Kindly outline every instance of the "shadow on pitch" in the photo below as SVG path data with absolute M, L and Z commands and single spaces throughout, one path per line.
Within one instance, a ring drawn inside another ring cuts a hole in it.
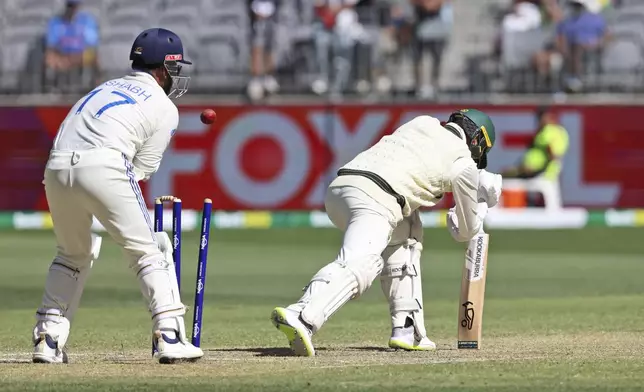
M 349 350 L 364 351 L 379 352 L 393 352 L 396 350 L 387 347 L 375 346 L 350 346 L 346 348 Z
M 239 352 L 252 353 L 259 357 L 293 357 L 294 355 L 290 349 L 286 347 L 262 347 L 260 348 L 229 348 L 213 349 L 209 349 L 203 350 L 206 352 L 219 353 L 230 352 Z M 316 351 L 325 351 L 327 348 L 322 347 L 320 348 L 316 348 Z

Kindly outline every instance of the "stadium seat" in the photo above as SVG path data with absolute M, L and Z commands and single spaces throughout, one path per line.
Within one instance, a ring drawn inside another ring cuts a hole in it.
M 130 26 L 134 29 L 154 27 L 158 13 L 155 6 L 157 4 L 153 1 L 135 0 L 113 0 L 104 6 L 100 22 L 100 27 L 109 26 Z
M 42 15 L 45 17 L 50 17 L 64 8 L 64 0 L 51 0 L 47 1 L 37 0 L 2 0 L 5 8 L 5 12 L 16 15 L 23 14 L 37 14 Z
M 19 84 L 19 77 L 25 67 L 30 48 L 31 40 L 19 41 L 21 40 L 14 40 L 4 43 L 0 48 L 0 90 L 12 90 L 17 88 Z
M 27 59 L 32 51 L 37 47 L 42 51 L 41 43 L 44 36 L 46 21 L 42 14 L 34 13 L 16 14 L 9 15 L 5 21 L 2 35 L 3 43 L 0 47 L 0 51 L 2 58 L 0 61 L 0 73 L 1 77 L 0 88 L 5 89 L 17 88 L 19 84 L 19 78 L 25 70 L 27 66 Z
M 609 43 L 603 53 L 602 64 L 604 71 L 630 71 L 640 69 L 644 64 L 642 63 L 643 53 L 643 46 L 632 36 L 617 36 L 613 41 Z
M 105 12 L 107 2 L 104 0 L 84 0 L 82 4 L 82 10 L 90 13 L 95 16 L 99 21 L 101 17 Z
M 174 9 L 185 8 L 193 9 L 196 13 L 201 12 L 201 9 L 211 4 L 212 2 L 208 0 L 158 0 L 158 9 L 162 12 L 166 12 Z
M 238 92 L 246 84 L 246 74 L 248 66 L 247 54 L 242 52 L 242 48 L 234 37 L 216 34 L 212 36 L 202 36 L 199 42 L 202 52 L 198 62 L 195 62 L 194 71 L 195 73 L 193 86 L 212 89 L 221 91 Z
M 510 191 L 534 192 L 539 193 L 543 196 L 544 204 L 544 208 L 547 210 L 557 210 L 563 208 L 560 186 L 559 182 L 546 179 L 541 177 L 530 179 L 503 179 L 503 189 Z
M 112 77 L 121 76 L 130 69 L 129 54 L 133 41 L 138 33 L 137 31 L 124 32 L 118 29 L 114 29 L 105 31 L 98 53 L 101 70 L 105 72 L 108 77 Z
M 191 23 L 185 26 L 188 27 L 193 26 L 199 14 L 199 9 L 195 7 L 179 6 L 181 7 L 170 7 L 160 11 L 158 19 L 159 21 L 159 26 L 164 27 L 169 23 L 175 25 L 182 23 Z M 178 19 L 174 21 L 172 19 Z

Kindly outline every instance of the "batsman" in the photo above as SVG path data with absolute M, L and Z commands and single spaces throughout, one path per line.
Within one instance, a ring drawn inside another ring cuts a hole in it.
M 429 116 L 419 116 L 404 124 L 338 170 L 338 175 L 328 187 L 325 202 L 326 211 L 333 224 L 344 232 L 343 242 L 336 259 L 319 270 L 309 282 L 299 300 L 285 308 L 276 307 L 271 314 L 272 323 L 285 334 L 294 353 L 300 356 L 315 356 L 312 336 L 347 302 L 362 295 L 379 276 L 382 289 L 389 303 L 392 330 L 389 342 L 389 347 L 407 350 L 432 350 L 437 346 L 428 338 L 424 323 L 420 262 L 424 236 L 418 208 L 435 206 L 448 191 L 453 193 L 455 205 L 448 213 L 448 228 L 456 242 L 468 242 L 483 229 L 483 222 L 489 208 L 497 204 L 501 191 L 501 176 L 486 171 L 488 154 L 495 141 L 495 130 L 491 119 L 483 112 L 471 108 L 453 112 L 445 123 Z

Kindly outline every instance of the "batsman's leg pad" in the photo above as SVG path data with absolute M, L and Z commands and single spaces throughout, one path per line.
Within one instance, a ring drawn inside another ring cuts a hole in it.
M 138 264 L 141 268 L 137 274 L 141 291 L 148 304 L 148 308 L 152 315 L 152 318 L 155 323 L 162 319 L 180 317 L 185 314 L 185 306 L 182 304 L 178 287 L 173 263 L 171 257 L 169 262 L 162 258 L 153 257 L 146 260 L 140 260 Z
M 290 306 L 290 310 L 301 310 L 301 318 L 311 326 L 314 333 L 343 305 L 351 299 L 358 297 L 369 288 L 382 269 L 383 261 L 379 255 L 369 255 L 363 259 L 343 263 L 336 261 L 329 264 L 321 269 L 304 289 L 304 294 L 297 304 Z
M 424 321 L 420 260 L 422 251 L 422 244 L 414 239 L 408 239 L 404 244 L 388 246 L 383 253 L 385 265 L 380 276 L 382 289 L 389 302 L 392 321 L 392 328 L 404 327 L 407 317 L 411 317 L 414 322 L 415 332 L 418 340 L 426 336 Z

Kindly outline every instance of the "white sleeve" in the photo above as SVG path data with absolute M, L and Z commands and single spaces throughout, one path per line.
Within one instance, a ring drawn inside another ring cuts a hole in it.
M 482 228 L 483 220 L 478 216 L 484 211 L 479 211 L 480 206 L 477 199 L 478 187 L 478 171 L 475 165 L 462 159 L 461 161 L 457 161 L 453 169 L 451 178 L 453 195 L 455 202 L 455 216 L 457 219 L 458 231 L 452 234 L 456 240 L 460 242 L 466 242 L 473 238 Z M 483 215 L 487 212 L 486 210 Z
M 159 120 L 157 124 L 157 128 L 151 137 L 146 140 L 133 158 L 133 164 L 136 172 L 142 173 L 140 180 L 146 180 L 158 170 L 164 153 L 172 137 L 178 126 L 179 117 L 177 108 L 173 104 L 172 109 L 168 109 Z

